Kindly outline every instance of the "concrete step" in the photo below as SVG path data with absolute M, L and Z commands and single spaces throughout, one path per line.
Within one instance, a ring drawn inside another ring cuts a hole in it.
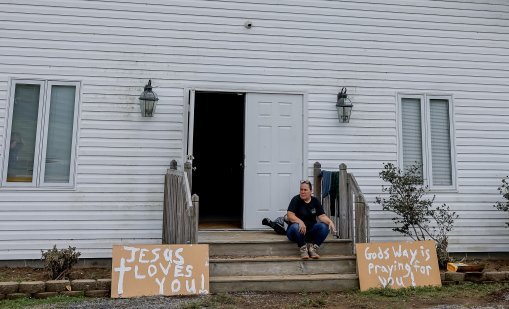
M 316 260 L 303 260 L 296 256 L 270 256 L 248 257 L 220 258 L 211 258 L 209 261 L 209 269 L 210 277 L 221 276 L 260 276 L 277 274 L 280 275 L 297 275 L 332 274 L 356 274 L 356 261 L 355 256 L 321 255 L 321 258 Z
M 297 245 L 291 242 L 283 235 L 278 235 L 271 231 L 215 230 L 199 230 L 198 242 L 209 245 L 209 275 L 211 292 L 250 291 L 303 292 L 333 291 L 358 288 L 358 278 L 356 274 L 356 261 L 352 253 L 352 240 L 340 240 L 329 237 L 319 250 L 321 258 L 317 260 L 301 260 Z
M 286 240 L 282 241 L 269 243 L 263 241 L 257 242 L 237 242 L 233 243 L 225 242 L 221 242 L 209 243 L 209 254 L 211 257 L 220 256 L 285 256 L 298 255 L 298 249 L 297 245 Z M 320 248 L 318 252 L 322 255 L 348 255 L 352 254 L 352 245 L 351 241 L 343 240 L 334 240 L 330 241 L 326 241 Z
M 357 274 L 326 274 L 304 275 L 281 275 L 277 274 L 266 276 L 222 276 L 210 277 L 210 289 L 212 293 L 229 292 L 256 291 L 291 292 L 310 292 L 333 291 L 352 289 L 358 289 L 359 287 Z
M 277 234 L 269 231 L 244 231 L 240 230 L 226 231 L 209 230 L 199 232 L 198 242 L 209 244 L 209 254 L 211 257 L 218 256 L 289 256 L 298 255 L 298 249 L 296 244 L 289 241 L 286 236 Z M 341 240 L 328 237 L 320 249 L 320 254 L 329 255 L 351 255 L 353 251 L 352 240 Z

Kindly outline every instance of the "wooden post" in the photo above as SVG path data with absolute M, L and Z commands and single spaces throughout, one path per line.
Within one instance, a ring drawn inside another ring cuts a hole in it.
M 184 170 L 187 174 L 189 185 L 189 187 L 192 193 L 192 162 L 190 161 L 186 161 L 184 164 Z
M 193 211 L 193 215 L 191 219 L 191 223 L 193 227 L 191 238 L 191 243 L 193 244 L 197 244 L 198 242 L 198 230 L 199 210 L 199 197 L 197 194 L 193 194 L 192 197 Z
M 321 171 L 321 165 L 319 162 L 315 162 L 313 168 L 313 179 L 314 183 L 313 188 L 314 196 L 317 198 L 322 202 L 321 193 L 321 179 L 320 175 Z
M 354 185 L 351 180 L 350 174 L 348 172 L 347 175 L 347 194 L 348 202 L 347 200 L 348 209 L 348 213 L 347 213 L 349 229 L 348 228 L 349 237 L 347 237 L 353 241 L 355 241 L 354 236 L 355 238 L 355 228 L 354 219 L 355 221 L 354 212 Z
M 170 163 L 170 169 L 173 170 L 177 170 L 177 162 L 176 160 L 172 160 Z
M 349 224 L 348 195 L 348 189 L 347 185 L 348 183 L 348 179 L 347 166 L 343 163 L 339 165 L 339 191 L 338 189 L 339 195 L 339 213 L 340 223 L 339 230 L 341 239 L 348 239 L 352 236 L 349 234 L 349 230 L 350 222 Z
M 366 216 L 366 209 L 365 204 L 362 197 L 356 194 L 355 201 L 355 224 L 356 228 L 355 243 L 364 243 L 368 242 L 367 232 L 368 232 Z
M 192 169 L 192 165 L 189 161 L 184 164 L 185 171 L 177 171 L 177 161 L 172 160 L 165 176 L 164 191 L 163 218 L 163 225 L 162 244 L 192 244 L 197 243 L 198 231 L 198 214 L 199 200 L 197 194 L 191 197 L 190 190 L 190 177 Z
M 169 176 L 167 172 L 165 176 L 164 187 L 164 191 L 163 212 L 163 217 L 162 238 L 162 244 L 168 244 L 169 242 L 169 234 L 168 230 L 169 226 L 169 219 L 168 221 L 169 215 L 168 211 L 169 209 L 169 191 L 168 186 Z

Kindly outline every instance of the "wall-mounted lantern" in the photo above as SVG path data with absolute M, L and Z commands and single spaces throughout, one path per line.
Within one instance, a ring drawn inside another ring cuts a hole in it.
M 342 88 L 342 90 L 338 93 L 337 98 L 336 108 L 338 113 L 338 118 L 340 122 L 347 123 L 349 122 L 353 105 L 348 97 L 346 88 Z
M 159 99 L 156 93 L 152 91 L 151 80 L 149 80 L 142 93 L 139 98 L 140 104 L 141 113 L 143 117 L 153 117 L 153 115 L 155 111 L 156 104 Z

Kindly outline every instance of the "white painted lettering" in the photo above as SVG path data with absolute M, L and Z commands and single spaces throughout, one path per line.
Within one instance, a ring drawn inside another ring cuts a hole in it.
M 180 287 L 181 288 L 179 279 L 176 279 L 172 281 L 171 285 L 172 293 L 176 293 L 180 291 Z
M 139 271 L 138 265 L 135 265 L 134 270 L 135 275 L 135 279 L 145 279 L 146 277 L 145 275 L 141 275 L 137 272 Z
M 149 262 L 149 260 L 146 260 L 145 257 L 146 253 L 150 250 L 143 248 L 140 250 L 139 261 L 140 263 L 145 264 Z
M 168 276 L 169 271 L 172 264 L 170 263 L 172 262 L 168 263 L 167 267 L 165 268 L 162 263 L 159 263 L 159 265 L 165 276 Z
M 154 258 L 149 262 L 152 263 L 153 263 L 159 260 L 160 255 L 159 254 L 161 248 L 156 248 L 151 251 L 154 256 Z
M 152 264 L 148 266 L 148 273 L 149 277 L 153 277 L 157 272 L 157 267 L 154 265 Z
M 120 267 L 115 268 L 114 270 L 115 272 L 119 272 L 119 277 L 117 286 L 118 286 L 117 292 L 119 296 L 123 294 L 123 289 L 124 273 L 130 271 L 131 269 L 131 267 L 126 267 L 125 264 L 126 261 L 125 258 L 121 258 L 120 263 Z
M 192 265 L 187 265 L 186 268 L 186 276 L 184 277 L 190 278 L 188 277 L 192 277 L 193 267 Z
M 155 278 L 156 283 L 159 285 L 159 295 L 164 295 L 164 284 L 166 277 L 164 277 L 160 280 L 157 278 Z
M 376 257 L 376 253 L 374 257 L 372 255 L 369 251 L 370 248 L 367 246 L 365 250 L 365 256 L 366 260 L 371 260 L 372 258 L 375 259 Z
M 392 275 L 392 271 L 393 272 L 394 265 L 390 265 L 389 267 L 388 265 L 389 277 L 393 276 Z
M 392 286 L 394 285 L 394 279 L 391 277 L 390 276 L 387 280 L 387 285 Z
M 199 294 L 207 294 L 208 292 L 205 288 L 205 279 L 204 274 L 201 274 L 201 289 L 199 290 Z
M 396 277 L 396 284 L 401 287 L 405 287 L 405 285 L 402 277 Z
M 408 272 L 402 277 L 407 278 L 412 274 L 411 265 L 407 264 L 405 264 L 405 270 Z
M 415 263 L 414 262 L 416 259 L 417 253 L 417 249 L 413 250 L 410 250 L 411 258 L 410 263 L 411 265 Z
M 405 258 L 409 258 L 408 252 L 405 248 L 402 252 L 402 256 L 407 257 Z
M 183 252 L 183 248 L 180 248 L 176 249 L 174 254 L 177 259 L 178 260 L 174 260 L 173 262 L 178 265 L 183 265 L 184 263 L 184 259 L 180 253 Z
M 128 246 L 124 246 L 124 250 L 129 251 L 131 251 L 131 257 L 127 260 L 125 260 L 129 263 L 133 262 L 135 259 L 136 252 L 140 250 L 139 248 L 136 248 Z
M 176 278 L 179 277 L 183 277 L 184 275 L 182 271 L 183 271 L 183 266 L 181 265 L 175 265 L 174 273 L 174 277 Z
M 377 256 L 380 260 L 385 259 L 389 259 L 389 248 L 388 248 L 384 250 L 383 251 L 381 247 L 378 248 L 378 252 Z
M 186 291 L 189 293 L 196 293 L 195 283 L 195 279 L 193 279 L 191 280 L 191 284 L 190 286 L 190 281 L 188 280 L 186 280 Z
M 173 250 L 171 249 L 165 249 L 163 253 L 164 258 L 166 262 L 170 262 L 170 263 L 172 262 Z
M 379 281 L 382 286 L 382 288 L 385 288 L 387 286 L 387 282 L 386 279 L 380 276 L 378 276 Z
M 401 245 L 400 244 L 397 251 L 393 246 L 392 249 L 394 257 L 398 258 L 401 257 L 402 253 Z
M 369 263 L 368 266 L 368 274 L 371 274 L 371 270 L 374 268 L 374 264 L 373 263 Z

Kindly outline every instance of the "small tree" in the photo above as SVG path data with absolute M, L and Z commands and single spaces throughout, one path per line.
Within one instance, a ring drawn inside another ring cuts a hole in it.
M 502 211 L 509 212 L 509 183 L 506 176 L 506 178 L 502 179 L 502 183 L 500 187 L 498 187 L 498 190 L 505 200 L 505 202 L 498 202 L 493 206 L 498 209 Z M 509 222 L 506 222 L 507 227 L 509 227 Z
M 386 182 L 390 183 L 390 186 L 383 186 L 381 191 L 389 194 L 388 198 L 376 197 L 376 203 L 381 205 L 383 210 L 390 211 L 398 215 L 392 219 L 396 226 L 393 230 L 408 236 L 414 240 L 434 240 L 436 244 L 437 254 L 439 264 L 443 267 L 449 259 L 447 248 L 448 246 L 448 234 L 453 228 L 454 220 L 458 218 L 455 212 L 451 212 L 449 207 L 445 204 L 433 208 L 434 196 L 431 199 L 425 198 L 427 187 L 423 186 L 423 179 L 421 175 L 421 165 L 417 164 L 410 166 L 403 171 L 391 163 L 385 163 L 383 169 L 379 174 L 380 178 Z M 434 224 L 430 223 L 434 220 Z

